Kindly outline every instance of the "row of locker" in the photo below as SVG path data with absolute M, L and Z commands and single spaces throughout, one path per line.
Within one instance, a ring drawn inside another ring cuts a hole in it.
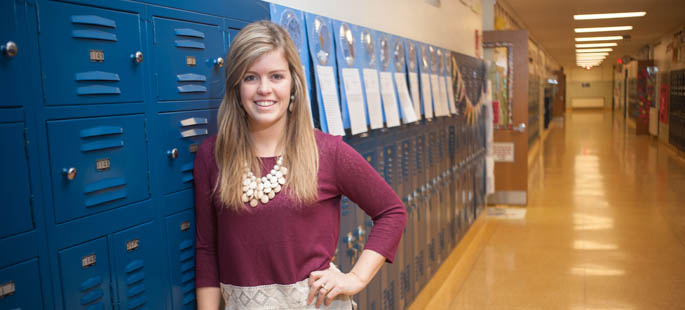
M 669 121 L 669 142 L 681 151 L 685 151 L 685 70 L 677 70 L 670 73 L 670 101 L 669 114 L 670 114 Z
M 407 207 L 408 221 L 394 263 L 385 266 L 364 292 L 355 297 L 361 309 L 406 309 L 463 236 L 485 205 L 485 130 L 484 117 L 481 116 L 473 126 L 454 118 L 441 118 L 415 125 L 405 125 L 394 131 L 374 131 L 371 135 L 348 138 L 347 142 L 361 154 L 395 190 Z M 344 196 L 341 207 L 341 231 L 335 262 L 341 270 L 350 270 L 363 250 L 366 233 L 371 230 L 372 220 Z
M 195 309 L 194 262 L 193 164 L 194 154 L 204 138 L 216 132 L 217 108 L 224 92 L 223 59 L 232 37 L 250 21 L 269 18 L 268 5 L 258 0 L 228 0 L 176 1 L 171 9 L 168 1 L 156 1 L 33 0 L 29 1 L 3 1 L 0 5 L 0 42 L 0 77 L 4 96 L 0 103 L 0 145 L 4 151 L 0 156 L 0 168 L 7 172 L 0 178 L 0 190 L 5 200 L 0 223 L 0 309 Z

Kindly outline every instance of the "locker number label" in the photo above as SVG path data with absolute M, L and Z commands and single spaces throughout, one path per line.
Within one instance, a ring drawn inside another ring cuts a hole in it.
M 126 248 L 128 252 L 134 251 L 134 250 L 138 249 L 139 245 L 139 239 L 135 239 L 128 241 L 126 244 Z
M 1 299 L 14 294 L 15 292 L 15 285 L 13 281 L 11 281 L 6 283 L 5 283 L 0 286 L 0 299 Z
M 199 147 L 199 145 L 197 144 L 191 144 L 189 147 L 190 154 L 191 153 L 196 153 L 198 151 Z
M 82 267 L 84 269 L 86 269 L 96 264 L 96 256 L 95 254 L 91 254 L 91 255 L 86 256 L 81 259 Z
M 194 56 L 186 56 L 186 62 L 187 66 L 191 67 L 195 67 L 197 65 L 196 61 L 196 57 Z
M 103 158 L 105 159 L 100 159 L 96 161 L 96 167 L 98 171 L 102 171 L 107 170 L 110 168 L 110 162 L 109 158 Z
M 90 50 L 90 61 L 93 62 L 104 62 L 104 52 L 101 50 Z
M 190 227 L 190 223 L 189 221 L 185 221 L 181 223 L 181 231 L 185 231 L 189 229 Z

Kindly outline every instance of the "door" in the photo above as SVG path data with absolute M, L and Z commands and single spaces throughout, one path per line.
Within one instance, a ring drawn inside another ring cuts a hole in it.
M 484 51 L 485 59 L 492 61 L 487 76 L 491 81 L 493 96 L 493 107 L 499 107 L 495 117 L 494 145 L 495 159 L 495 192 L 488 199 L 488 203 L 523 205 L 527 205 L 528 145 L 528 83 L 528 32 L 524 30 L 515 31 L 484 31 Z

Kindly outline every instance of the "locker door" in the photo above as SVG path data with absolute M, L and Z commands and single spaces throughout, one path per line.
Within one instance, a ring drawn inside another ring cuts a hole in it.
M 0 102 L 0 107 L 22 106 L 27 88 L 26 77 L 26 62 L 27 54 L 25 40 L 27 37 L 24 32 L 25 26 L 19 26 L 19 17 L 24 7 L 21 2 L 11 1 L 3 1 L 0 5 L 0 85 L 3 85 L 3 98 Z
M 0 123 L 0 147 L 3 151 L 0 154 L 0 168 L 4 172 L 0 178 L 0 196 L 3 200 L 3 205 L 8 207 L 3 207 L 3 214 L 0 218 L 0 238 L 2 238 L 32 229 L 33 225 L 30 205 L 31 193 L 29 181 L 28 165 L 24 137 L 24 130 L 25 124 L 22 122 L 13 122 L 11 123 Z
M 171 216 L 166 218 L 166 226 L 168 253 L 171 279 L 172 309 L 177 310 L 188 310 L 195 309 L 195 255 L 194 241 L 195 243 L 194 210 L 188 210 Z
M 40 40 L 43 76 L 47 105 L 62 105 L 108 103 L 140 102 L 144 100 L 144 83 L 142 63 L 147 56 L 142 48 L 140 31 L 141 27 L 139 14 L 50 1 L 41 2 L 40 22 L 41 28 Z
M 399 275 L 400 271 L 399 267 L 401 264 L 402 256 L 398 255 L 394 264 L 385 266 L 384 270 L 386 276 L 383 285 L 383 310 L 396 309 L 398 304 L 399 290 Z M 398 175 L 397 158 L 397 146 L 393 139 L 384 139 L 389 145 L 384 146 L 383 151 L 383 161 L 382 161 L 385 180 L 397 193 L 398 189 L 397 179 Z M 402 243 L 398 248 L 398 253 L 401 253 L 402 249 Z
M 195 154 L 204 139 L 216 131 L 211 124 L 216 122 L 209 110 L 198 110 L 196 111 L 180 112 L 160 113 L 156 123 L 157 128 L 163 133 L 158 136 L 159 147 L 156 151 L 154 157 L 160 166 L 161 176 L 160 181 L 164 195 L 193 187 L 193 167 Z
M 101 310 L 108 309 L 112 309 L 110 293 L 110 280 L 108 251 L 106 237 L 101 238 L 59 251 L 59 257 L 61 276 L 62 292 L 64 304 L 64 309 L 96 309 Z
M 56 220 L 58 223 L 118 207 L 148 198 L 148 170 L 144 119 L 142 115 L 132 115 L 128 116 L 105 117 L 86 119 L 48 121 L 48 131 L 55 213 Z
M 380 310 L 382 301 L 382 277 L 383 269 L 381 269 L 373 279 L 362 292 L 358 297 L 359 303 L 359 309 L 375 309 Z M 383 172 L 379 164 L 380 159 L 375 149 L 376 145 L 371 143 L 365 146 L 366 152 L 362 153 L 362 155 L 372 167 L 374 167 L 381 176 L 383 176 Z M 360 212 L 361 223 L 367 232 L 371 231 L 373 226 L 373 222 L 371 218 L 363 212 Z M 388 268 L 385 265 L 381 268 Z
M 356 212 L 356 206 L 350 199 L 345 196 L 342 196 L 341 203 L 341 222 L 339 240 L 335 262 L 339 269 L 345 272 L 349 272 L 361 253 L 361 249 L 358 242 L 362 242 L 354 236 L 357 223 Z
M 121 309 L 163 309 L 163 304 L 161 286 L 165 279 L 158 262 L 163 258 L 159 235 L 151 223 L 147 223 L 113 234 L 110 238 L 110 253 L 112 254 L 113 268 L 116 284 L 117 299 Z
M 0 309 L 43 309 L 38 263 L 36 259 L 32 259 L 18 264 L 0 269 Z
M 153 69 L 155 78 L 156 96 L 159 101 L 207 99 L 221 99 L 224 94 L 224 42 L 219 24 L 223 23 L 220 19 L 212 20 L 208 19 L 202 22 L 196 22 L 184 21 L 161 17 L 153 17 L 154 34 L 153 43 Z M 213 22 L 217 24 L 207 24 Z

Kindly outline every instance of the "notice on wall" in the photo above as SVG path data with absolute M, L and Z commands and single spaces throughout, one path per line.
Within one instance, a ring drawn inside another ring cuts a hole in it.
M 415 113 L 414 108 L 412 104 L 411 97 L 407 88 L 406 79 L 406 75 L 403 73 L 397 72 L 399 73 L 395 73 L 395 81 L 397 86 L 400 103 L 402 110 L 403 119 L 405 123 L 411 123 L 417 121 L 417 117 Z
M 383 128 L 383 113 L 381 103 L 379 80 L 377 70 L 373 69 L 363 69 L 363 75 L 366 94 L 368 112 L 370 124 L 372 129 Z
M 350 120 L 350 128 L 353 135 L 368 131 L 362 90 L 360 77 L 358 69 L 354 68 L 342 68 L 342 74 L 347 102 L 347 107 Z
M 446 114 L 444 110 L 443 112 L 443 104 L 442 99 L 440 96 L 440 89 L 439 85 L 438 76 L 435 74 L 431 74 L 430 77 L 430 81 L 431 85 L 433 102 L 434 102 L 435 114 L 436 117 L 445 116 Z
M 514 163 L 514 142 L 494 142 L 492 147 L 493 147 L 492 151 L 494 162 L 507 162 Z
M 381 92 L 383 101 L 383 105 L 385 113 L 387 127 L 391 127 L 400 126 L 399 114 L 392 75 L 390 72 L 381 72 L 380 75 Z
M 452 85 L 453 85 L 453 81 L 451 77 L 449 75 L 446 82 L 447 83 L 448 99 L 448 105 L 450 109 L 450 113 L 453 114 L 457 114 L 457 110 L 456 109 L 454 93 Z
M 413 105 L 416 117 L 419 119 L 421 114 L 421 110 L 420 105 L 421 105 L 420 100 L 419 86 L 418 77 L 417 73 L 413 72 L 410 72 L 409 75 L 410 88 Z
M 324 111 L 328 128 L 328 134 L 335 135 L 344 136 L 345 132 L 343 127 L 337 92 L 337 88 L 333 68 L 329 66 L 324 66 L 318 65 L 317 68 L 319 82 L 321 86 L 321 94 L 323 99 Z
M 439 89 L 439 93 L 441 100 L 443 104 L 443 113 L 446 115 L 450 115 L 450 111 L 448 103 L 446 86 L 445 83 L 445 79 L 442 75 L 438 77 Z
M 429 119 L 433 118 L 432 99 L 431 93 L 430 76 L 425 73 L 421 73 L 421 88 L 423 100 L 425 117 Z

